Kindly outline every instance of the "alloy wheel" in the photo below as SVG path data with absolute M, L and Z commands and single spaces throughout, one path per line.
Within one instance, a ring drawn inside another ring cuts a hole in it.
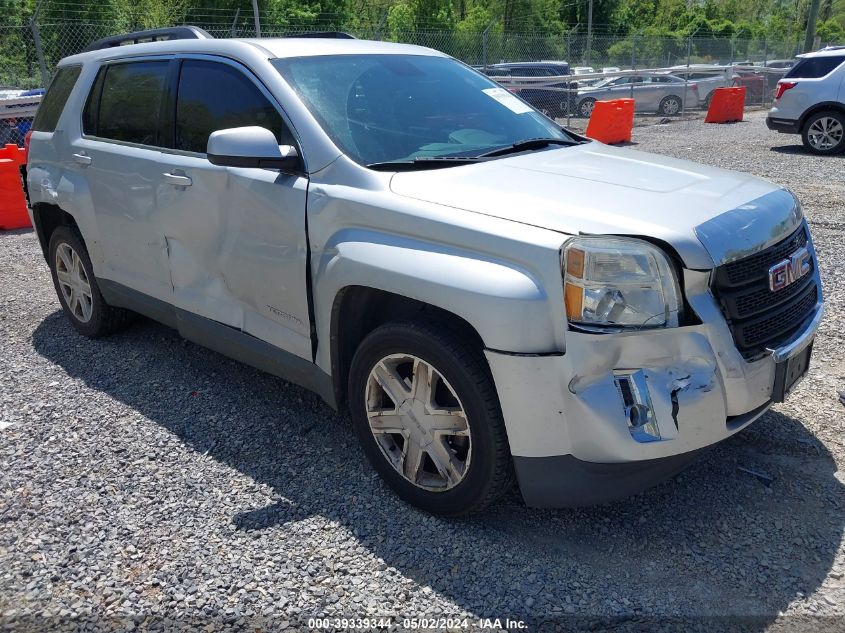
M 62 295 L 69 310 L 80 322 L 87 323 L 91 319 L 93 311 L 93 299 L 91 286 L 80 257 L 68 243 L 61 243 L 56 250 L 56 259 L 55 263 L 56 273 Z
M 845 129 L 840 121 L 835 118 L 826 116 L 820 118 L 813 122 L 808 131 L 807 136 L 810 143 L 816 150 L 827 151 L 832 149 L 841 143 L 845 133 Z
M 371 369 L 366 386 L 365 398 L 369 428 L 384 457 L 400 475 L 416 486 L 426 490 L 439 492 L 454 488 L 463 480 L 468 471 L 472 455 L 471 429 L 464 408 L 454 390 L 440 372 L 428 362 L 409 354 L 393 354 L 383 358 Z
M 681 108 L 681 104 L 680 100 L 674 97 L 670 97 L 665 99 L 662 105 L 662 113 L 666 115 L 674 115 L 678 113 Z

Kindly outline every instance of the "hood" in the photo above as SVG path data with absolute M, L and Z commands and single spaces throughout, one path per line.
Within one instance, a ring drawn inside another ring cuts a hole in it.
M 652 237 L 670 243 L 690 269 L 708 269 L 723 261 L 724 252 L 753 252 L 762 234 L 768 242 L 779 229 L 775 226 L 760 226 L 770 214 L 760 214 L 752 202 L 779 190 L 778 205 L 794 207 L 792 197 L 773 184 L 753 176 L 666 157 L 592 142 L 582 145 L 544 150 L 479 163 L 434 170 L 396 173 L 391 180 L 391 190 L 398 195 L 545 228 L 567 234 L 605 234 Z M 713 236 L 718 217 L 732 211 L 730 226 L 736 229 Z M 741 231 L 745 223 L 756 223 L 753 231 Z M 777 208 L 781 216 L 795 211 Z M 741 207 L 745 216 L 737 218 L 735 211 Z

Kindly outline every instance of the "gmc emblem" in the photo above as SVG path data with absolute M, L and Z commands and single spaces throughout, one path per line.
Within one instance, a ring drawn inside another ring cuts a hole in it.
M 811 257 L 809 252 L 806 247 L 805 246 L 793 253 L 790 257 L 772 266 L 768 271 L 769 279 L 769 287 L 772 292 L 776 292 L 781 290 L 801 278 L 809 272 L 811 265 Z

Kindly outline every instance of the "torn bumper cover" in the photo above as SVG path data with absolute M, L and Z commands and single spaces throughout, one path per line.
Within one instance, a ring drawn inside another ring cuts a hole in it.
M 571 507 L 605 502 L 629 496 L 674 475 L 688 465 L 702 450 L 726 438 L 753 422 L 770 407 L 774 362 L 770 357 L 746 365 L 746 375 L 723 381 L 724 364 L 711 345 L 706 325 L 601 336 L 568 331 L 565 355 L 517 355 L 488 351 L 487 356 L 497 386 L 520 487 L 527 505 L 543 507 Z M 742 388 L 743 394 L 730 393 Z

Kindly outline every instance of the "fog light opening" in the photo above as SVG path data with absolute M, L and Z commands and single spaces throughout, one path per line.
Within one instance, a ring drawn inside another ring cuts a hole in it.
M 626 370 L 615 372 L 614 380 L 621 398 L 629 432 L 634 440 L 641 443 L 661 440 L 659 428 L 656 421 L 645 375 L 642 370 Z
M 644 404 L 636 403 L 628 408 L 628 420 L 630 428 L 638 428 L 646 425 L 650 420 L 650 411 Z

